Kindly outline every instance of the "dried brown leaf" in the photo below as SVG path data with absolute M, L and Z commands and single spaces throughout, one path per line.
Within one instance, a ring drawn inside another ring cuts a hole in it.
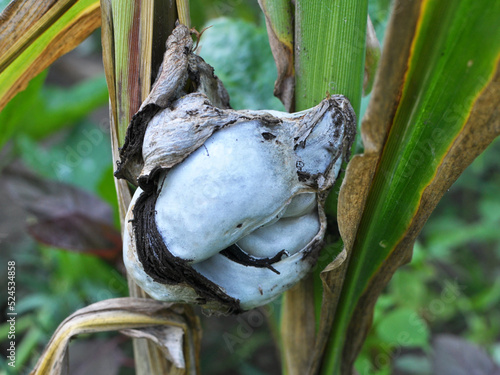
M 197 346 L 187 341 L 193 340 L 193 334 L 189 332 L 192 321 L 184 316 L 184 310 L 180 307 L 172 307 L 172 305 L 148 299 L 126 298 L 117 298 L 96 303 L 79 310 L 64 320 L 54 334 L 31 374 L 51 374 L 55 375 L 60 374 L 64 371 L 67 347 L 71 338 L 79 334 L 119 330 L 123 330 L 127 333 L 131 333 L 135 337 L 142 337 L 153 339 L 157 345 L 161 346 L 162 350 L 175 360 L 177 365 L 187 374 L 196 374 L 197 370 L 189 355 L 187 359 L 182 357 L 186 346 L 193 348 Z M 146 329 L 144 333 L 138 333 L 142 329 Z M 182 339 L 180 338 L 180 329 L 182 333 Z
M 26 32 L 34 27 L 34 25 L 51 10 L 55 14 L 61 7 L 61 1 L 55 0 L 29 0 L 25 1 L 11 1 L 0 15 L 0 49 L 5 54 L 2 58 L 2 60 L 6 58 L 7 51 L 16 43 L 20 46 L 16 49 L 16 55 L 24 50 L 28 42 L 47 27 L 47 23 L 44 23 L 45 27 L 37 26 L 35 31 Z M 14 50 L 10 53 L 14 54 Z
M 179 327 L 147 327 L 149 328 L 121 330 L 122 332 L 131 337 L 138 338 L 145 338 L 150 340 L 162 348 L 165 356 L 170 361 L 178 368 L 185 368 L 185 363 L 182 342 L 184 335 L 183 329 Z
M 221 81 L 214 75 L 213 68 L 193 52 L 193 43 L 190 30 L 184 25 L 178 25 L 167 41 L 167 48 L 159 75 L 149 94 L 142 104 L 139 110 L 133 117 L 127 129 L 126 138 L 120 153 L 120 160 L 115 176 L 119 178 L 124 178 L 133 184 L 137 184 L 137 178 L 144 170 L 143 149 L 144 133 L 149 120 L 160 110 L 169 106 L 172 102 L 185 94 L 185 87 L 189 78 L 191 84 L 197 92 L 201 92 L 208 97 L 212 105 L 218 108 L 229 108 L 229 97 Z M 199 140 L 191 143 L 193 150 L 200 146 L 204 142 Z M 164 135 L 163 139 L 168 140 L 175 137 Z M 175 146 L 171 153 L 176 153 Z M 186 143 L 190 143 L 190 140 L 186 139 Z

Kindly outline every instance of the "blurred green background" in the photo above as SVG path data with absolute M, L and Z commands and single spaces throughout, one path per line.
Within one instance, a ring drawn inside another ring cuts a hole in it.
M 77 309 L 99 300 L 128 295 L 120 257 L 118 218 L 108 126 L 107 93 L 100 54 L 100 36 L 98 31 L 76 49 L 56 62 L 50 69 L 39 76 L 0 113 L 0 207 L 3 214 L 0 220 L 0 275 L 3 285 L 7 285 L 7 261 L 16 261 L 16 371 L 10 371 L 6 358 L 9 324 L 0 324 L 0 372 L 26 374 L 31 369 L 59 323 Z M 500 174 L 500 143 L 497 139 L 465 172 L 444 197 L 426 225 L 416 244 L 412 263 L 399 270 L 377 303 L 373 326 L 356 366 L 360 374 L 432 374 L 435 353 L 445 353 L 451 347 L 478 353 L 473 359 L 479 364 L 490 361 L 500 364 Z M 268 43 L 264 20 L 256 2 L 248 0 L 218 1 L 191 0 L 192 25 L 200 30 L 209 25 L 200 42 L 200 54 L 212 65 L 230 93 L 232 106 L 236 109 L 283 109 L 282 104 L 272 95 L 276 69 Z M 234 317 L 202 317 L 203 328 L 202 368 L 204 374 L 280 374 L 279 355 L 274 343 L 273 328 L 266 325 L 266 316 L 279 308 L 279 301 L 270 307 Z M 72 374 L 133 374 L 133 360 L 130 340 L 118 334 L 101 334 L 81 338 L 72 344 L 70 354 Z M 382 44 L 390 6 L 389 0 L 370 1 L 370 15 Z M 77 232 L 66 231 L 69 250 L 61 248 L 58 235 L 64 215 L 69 215 L 69 222 L 83 223 Z M 7 314 L 7 288 L 0 290 L 0 307 Z M 58 201 L 66 210 L 54 219 L 52 209 Z M 101 221 L 89 214 L 91 210 L 107 212 L 107 218 Z M 363 99 L 362 111 L 366 109 L 368 97 Z M 443 337 L 453 341 L 444 345 Z M 81 247 L 70 241 L 81 241 Z

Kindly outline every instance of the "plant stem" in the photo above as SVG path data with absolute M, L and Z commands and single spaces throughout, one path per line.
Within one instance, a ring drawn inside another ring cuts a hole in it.
M 350 1 L 334 0 L 326 2 L 319 0 L 296 0 L 295 23 L 295 101 L 295 108 L 299 111 L 309 108 L 317 104 L 328 95 L 341 94 L 348 98 L 359 120 L 360 108 L 364 78 L 365 48 L 368 6 L 368 0 L 356 0 Z M 316 316 L 320 316 L 320 312 L 322 305 L 326 312 L 321 317 L 323 330 L 329 331 L 333 320 L 335 304 L 322 298 L 335 298 L 322 293 L 322 283 L 317 272 L 314 282 L 315 288 L 314 293 Z M 321 358 L 333 357 L 333 352 L 323 351 L 327 342 L 328 334 L 318 335 L 309 373 L 315 373 L 319 370 Z M 334 348 L 339 352 L 343 348 Z
M 368 4 L 367 0 L 344 1 L 338 0 L 325 2 L 320 0 L 296 0 L 295 25 L 296 109 L 300 111 L 311 107 L 317 104 L 329 94 L 343 94 L 349 99 L 357 115 L 359 116 L 363 79 L 365 52 L 366 25 Z

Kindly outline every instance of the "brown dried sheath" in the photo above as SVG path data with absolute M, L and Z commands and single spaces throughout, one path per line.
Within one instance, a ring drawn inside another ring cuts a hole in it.
M 117 164 L 117 169 L 114 177 L 126 179 L 134 185 L 139 184 L 137 180 L 144 163 L 142 156 L 142 146 L 147 125 L 152 118 L 162 109 L 166 108 L 173 102 L 190 91 L 203 92 L 214 106 L 221 108 L 230 108 L 229 101 L 229 96 L 221 81 L 215 76 L 213 68 L 209 65 L 199 56 L 193 53 L 193 43 L 190 30 L 185 25 L 178 25 L 167 40 L 167 47 L 158 77 L 150 93 L 139 110 L 133 117 L 128 127 L 124 144 L 120 151 L 120 160 Z M 148 191 L 151 187 L 148 180 L 140 187 Z

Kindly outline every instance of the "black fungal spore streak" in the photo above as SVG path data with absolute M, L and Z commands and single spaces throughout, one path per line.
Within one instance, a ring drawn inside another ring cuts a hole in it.
M 220 252 L 221 254 L 233 261 L 243 265 L 248 266 L 260 268 L 267 268 L 276 273 L 277 274 L 281 274 L 271 265 L 281 260 L 283 255 L 287 255 L 287 251 L 283 250 L 271 258 L 256 258 L 249 255 L 243 251 L 237 245 L 233 245 Z
M 261 133 L 262 137 L 266 140 L 271 140 L 277 137 L 273 134 L 268 132 L 265 132 Z

